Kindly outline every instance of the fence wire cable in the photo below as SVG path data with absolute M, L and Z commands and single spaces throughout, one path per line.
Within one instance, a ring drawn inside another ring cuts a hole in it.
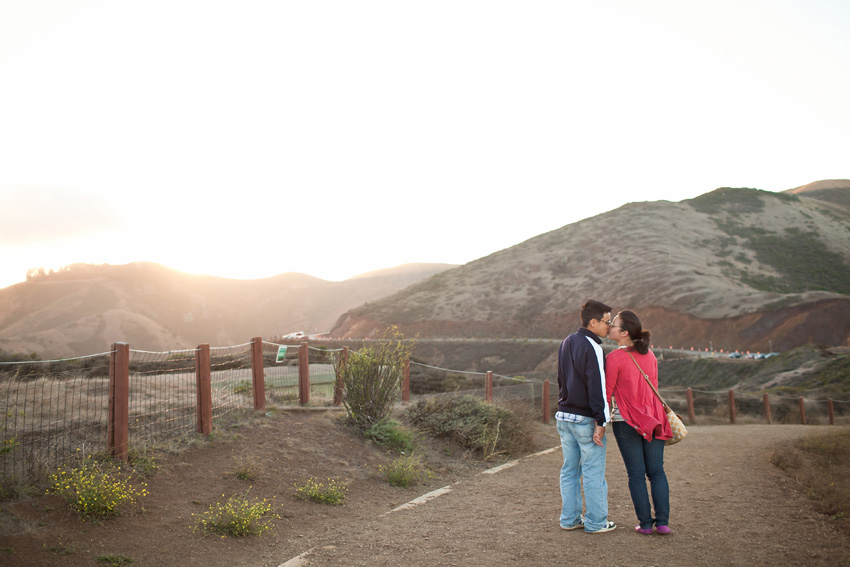
M 469 371 L 463 371 L 455 370 L 433 366 L 413 361 L 411 361 L 410 364 L 427 368 L 458 374 L 466 374 L 471 375 L 486 376 L 486 373 Z
M 107 435 L 111 358 L 115 350 L 98 354 L 52 360 L 0 362 L 0 417 L 3 423 L 2 439 L 4 451 L 0 455 L 0 477 L 26 482 L 46 477 L 49 470 L 82 452 L 102 451 Z M 156 352 L 129 349 L 129 432 L 131 449 L 136 450 L 179 436 L 197 431 L 197 360 L 200 348 Z M 209 348 L 214 421 L 236 410 L 253 410 L 253 345 L 253 341 L 237 345 Z M 267 399 L 277 403 L 298 405 L 302 346 L 261 341 L 262 363 Z M 411 379 L 411 397 L 471 395 L 485 397 L 484 372 L 456 370 L 410 361 L 410 368 L 420 368 Z M 335 364 L 345 349 L 327 349 L 308 346 L 311 396 L 326 401 L 332 399 L 336 382 Z M 533 409 L 542 394 L 542 381 L 493 374 L 493 399 L 511 402 L 530 400 Z M 689 390 L 695 393 L 723 398 L 729 391 Z M 734 391 L 741 398 L 759 398 L 762 394 Z M 772 400 L 797 401 L 801 398 L 772 395 Z M 276 359 L 281 347 L 289 347 L 283 360 Z M 822 403 L 830 400 L 802 398 L 806 403 Z M 558 397 L 558 385 L 550 390 L 550 399 Z M 674 388 L 662 392 L 679 393 L 689 389 Z M 850 400 L 833 400 L 837 404 L 850 404 Z

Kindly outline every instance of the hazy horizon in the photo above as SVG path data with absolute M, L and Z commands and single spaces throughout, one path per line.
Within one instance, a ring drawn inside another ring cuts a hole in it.
M 660 0 L 646 6 L 629 1 L 508 3 L 439 1 L 418 5 L 380 0 L 295 4 L 262 0 L 240 4 L 154 0 L 140 4 L 84 0 L 9 1 L 0 3 L 0 96 L 0 254 L 0 288 L 25 280 L 28 268 L 56 269 L 75 263 L 118 264 L 147 260 L 190 273 L 251 280 L 294 271 L 331 281 L 405 263 L 464 264 L 533 237 L 632 202 L 689 199 L 724 186 L 782 191 L 824 179 L 847 179 L 850 150 L 850 5 L 822 0 L 719 0 L 706 5 Z

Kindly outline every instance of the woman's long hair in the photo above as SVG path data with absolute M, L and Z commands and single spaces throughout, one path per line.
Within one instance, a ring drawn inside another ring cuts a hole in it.
M 641 354 L 645 354 L 649 351 L 651 334 L 649 330 L 642 329 L 641 321 L 633 311 L 625 310 L 618 313 L 619 320 L 621 328 L 627 332 L 629 336 L 634 342 L 634 349 Z

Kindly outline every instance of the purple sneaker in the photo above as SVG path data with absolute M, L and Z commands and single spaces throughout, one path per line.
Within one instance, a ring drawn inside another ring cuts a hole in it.
M 645 535 L 651 535 L 653 531 L 651 527 L 649 528 L 643 528 L 642 529 L 640 525 L 635 526 L 635 531 L 640 534 Z
M 671 530 L 669 526 L 665 525 L 657 525 L 656 528 L 656 532 L 660 535 L 667 535 L 671 533 Z

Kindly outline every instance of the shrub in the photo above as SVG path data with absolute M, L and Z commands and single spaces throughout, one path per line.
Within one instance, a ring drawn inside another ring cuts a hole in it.
M 373 425 L 363 433 L 365 437 L 392 451 L 409 453 L 414 450 L 416 441 L 414 433 L 395 420 L 389 419 L 383 419 Z
M 797 487 L 811 499 L 815 501 L 817 508 L 836 522 L 836 526 L 850 533 L 850 431 L 833 431 L 828 433 L 808 436 L 799 439 L 790 444 L 781 446 L 775 450 L 770 460 L 778 468 L 794 479 Z
M 248 500 L 248 492 L 244 495 L 232 496 L 224 503 L 218 502 L 210 506 L 208 511 L 198 516 L 193 531 L 200 530 L 218 535 L 222 537 L 231 536 L 259 535 L 272 527 L 272 518 L 279 518 L 279 516 L 271 513 L 272 505 L 265 499 L 252 502 Z
M 296 498 L 303 500 L 310 500 L 321 503 L 333 505 L 343 504 L 347 491 L 347 487 L 337 479 L 328 479 L 324 482 L 319 482 L 311 478 L 302 485 L 296 487 Z
M 379 466 L 379 470 L 385 477 L 388 483 L 393 486 L 404 487 L 409 487 L 422 481 L 427 479 L 431 476 L 430 472 L 424 469 L 418 456 L 410 455 L 401 455 L 386 465 Z
M 347 361 L 341 360 L 335 362 L 335 369 L 343 384 L 342 402 L 348 413 L 349 419 L 362 430 L 366 430 L 374 424 L 389 416 L 393 406 L 397 400 L 405 366 L 413 346 L 413 341 L 407 341 L 395 326 L 387 329 L 379 339 L 365 346 L 359 351 L 350 353 Z
M 71 508 L 75 512 L 84 520 L 99 520 L 120 514 L 119 507 L 125 504 L 134 504 L 138 498 L 148 495 L 143 482 L 141 488 L 136 488 L 126 479 L 113 474 L 113 465 L 95 460 L 89 455 L 77 467 L 62 466 L 50 477 L 51 485 L 47 492 L 57 494 L 66 500 Z
M 530 446 L 531 437 L 528 423 L 510 410 L 483 401 L 473 396 L 456 397 L 421 400 L 410 406 L 405 414 L 408 421 L 421 430 L 433 436 L 452 439 L 462 446 L 477 452 L 486 460 L 500 454 L 512 454 L 517 453 Z

